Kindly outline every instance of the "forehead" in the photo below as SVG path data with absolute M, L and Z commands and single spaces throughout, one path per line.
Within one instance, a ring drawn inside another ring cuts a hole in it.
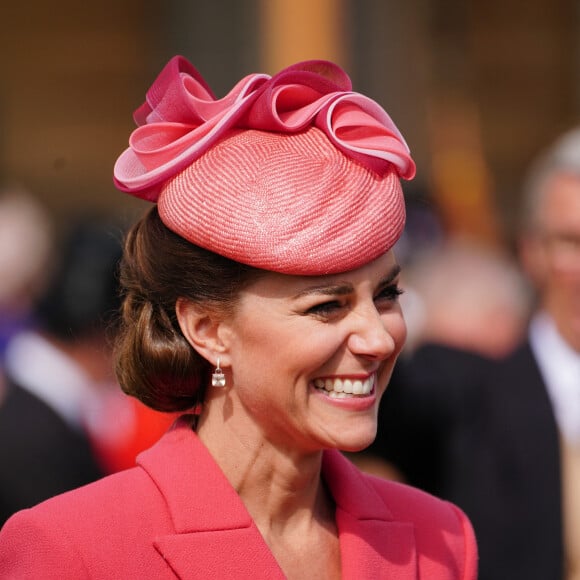
M 580 233 L 580 175 L 570 174 L 561 174 L 551 178 L 547 184 L 546 192 L 538 208 L 538 220 L 548 228 L 563 228 Z
M 398 266 L 394 252 L 390 250 L 375 260 L 357 269 L 338 274 L 315 276 L 300 276 L 281 274 L 273 272 L 267 272 L 242 292 L 242 298 L 246 295 L 267 298 L 297 298 L 305 294 L 319 290 L 326 287 L 349 287 L 353 288 L 366 283 L 373 286 L 380 283 L 386 278 L 398 272 Z

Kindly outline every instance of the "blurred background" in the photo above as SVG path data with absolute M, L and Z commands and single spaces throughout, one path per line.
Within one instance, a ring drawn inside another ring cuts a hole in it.
M 384 105 L 406 137 L 419 167 L 417 178 L 408 189 L 408 196 L 425 196 L 427 191 L 447 227 L 487 240 L 510 240 L 523 170 L 539 149 L 578 120 L 580 78 L 579 3 L 572 0 L 529 0 L 525 3 L 501 0 L 273 0 L 87 0 L 82 3 L 64 0 L 5 3 L 0 29 L 0 182 L 16 183 L 34 193 L 57 220 L 66 220 L 70 213 L 94 208 L 122 215 L 142 208 L 142 204 L 114 190 L 111 179 L 112 166 L 134 127 L 131 116 L 156 74 L 170 57 L 179 52 L 192 61 L 220 97 L 243 75 L 252 72 L 274 72 L 299 59 L 329 58 L 344 66 L 352 77 L 355 89 L 368 94 Z

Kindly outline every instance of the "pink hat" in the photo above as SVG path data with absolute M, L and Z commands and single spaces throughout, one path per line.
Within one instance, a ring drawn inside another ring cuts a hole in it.
M 114 178 L 117 188 L 158 204 L 160 217 L 169 228 L 195 244 L 245 264 L 286 274 L 317 275 L 352 270 L 374 259 L 392 247 L 403 231 L 405 213 L 400 178 L 411 179 L 416 169 L 404 139 L 386 112 L 375 101 L 352 91 L 349 77 L 338 66 L 325 61 L 310 61 L 294 65 L 271 77 L 259 73 L 245 77 L 222 99 L 217 100 L 196 69 L 179 55 L 168 63 L 147 93 L 147 101 L 134 113 L 138 127 L 130 137 L 130 147 L 121 154 L 114 167 Z

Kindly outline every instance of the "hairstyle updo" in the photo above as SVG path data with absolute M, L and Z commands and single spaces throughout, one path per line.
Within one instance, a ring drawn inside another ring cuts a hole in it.
M 162 223 L 155 205 L 128 233 L 120 268 L 120 284 L 123 297 L 120 326 L 115 349 L 115 370 L 122 389 L 153 409 L 169 412 L 191 410 L 203 402 L 207 383 L 212 369 L 208 362 L 195 351 L 182 334 L 176 315 L 176 300 L 183 298 L 225 315 L 232 314 L 241 290 L 258 278 L 263 271 L 231 260 L 194 245 L 170 230 Z

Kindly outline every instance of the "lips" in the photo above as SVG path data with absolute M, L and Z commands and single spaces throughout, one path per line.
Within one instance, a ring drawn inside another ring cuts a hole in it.
M 363 379 L 353 378 L 323 378 L 315 379 L 313 383 L 314 388 L 320 391 L 324 391 L 330 398 L 345 398 L 362 397 L 367 396 L 372 393 L 375 382 L 375 374 Z

